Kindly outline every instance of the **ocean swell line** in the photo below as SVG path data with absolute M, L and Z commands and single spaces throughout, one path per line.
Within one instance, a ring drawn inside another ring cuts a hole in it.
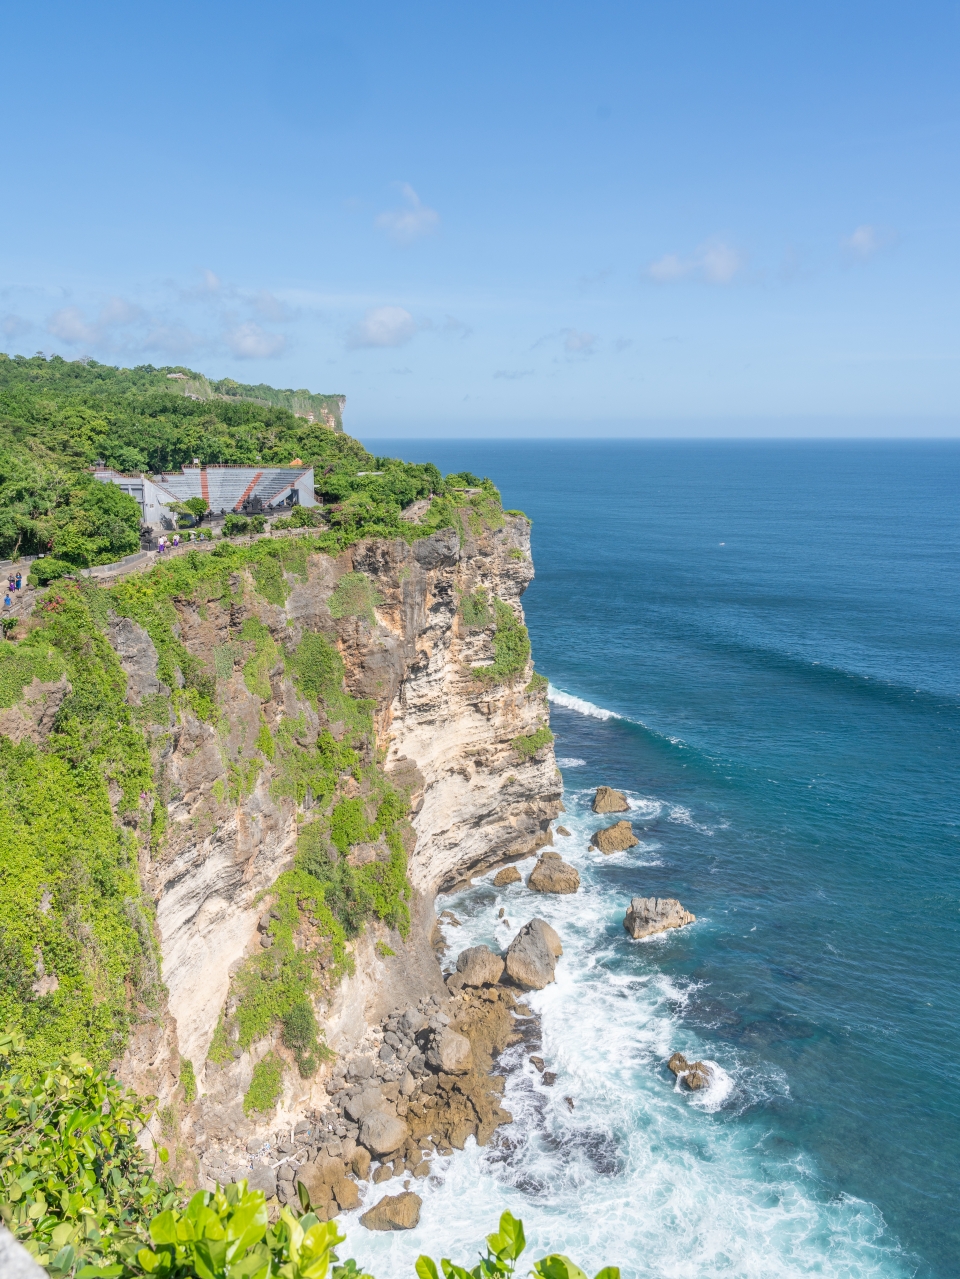
M 549 684 L 547 691 L 548 700 L 556 704 L 584 715 L 604 721 L 612 719 L 622 719 L 627 718 L 605 708 L 599 707 L 586 700 L 560 690 Z

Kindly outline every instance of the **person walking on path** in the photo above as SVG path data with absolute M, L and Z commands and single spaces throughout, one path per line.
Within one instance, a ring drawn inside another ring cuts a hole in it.
M 160 536 L 158 542 L 158 554 L 162 555 L 165 549 L 166 541 L 165 536 Z
M 22 577 L 20 572 L 18 571 L 16 575 L 15 586 L 16 591 L 20 591 L 22 586 Z

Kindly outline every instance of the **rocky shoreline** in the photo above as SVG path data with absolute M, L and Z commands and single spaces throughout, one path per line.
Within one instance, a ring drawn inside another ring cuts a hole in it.
M 563 949 L 560 937 L 546 921 L 535 917 L 522 926 L 502 954 L 482 944 L 463 949 L 443 981 L 443 993 L 424 994 L 415 1005 L 396 1007 L 370 1026 L 353 1050 L 337 1058 L 324 1085 L 327 1101 L 310 1109 L 288 1130 L 250 1139 L 244 1147 L 225 1144 L 201 1151 L 201 1179 L 209 1184 L 241 1180 L 264 1192 L 276 1213 L 282 1205 L 308 1205 L 323 1221 L 359 1208 L 368 1197 L 359 1182 L 388 1191 L 361 1216 L 361 1223 L 371 1230 L 409 1229 L 418 1224 L 421 1201 L 415 1187 L 472 1138 L 483 1147 L 514 1117 L 502 1107 L 506 1076 L 495 1072 L 500 1054 L 521 1041 L 539 1046 L 538 1019 L 523 1002 L 523 992 L 542 989 L 553 980 Z M 624 918 L 624 928 L 636 940 L 695 920 L 677 900 L 635 897 Z M 579 891 L 579 873 L 550 848 L 540 853 L 525 885 L 530 892 L 564 894 Z M 710 1082 L 709 1066 L 673 1055 L 668 1066 L 689 1089 L 702 1088 Z M 620 793 L 601 787 L 596 798 L 603 812 L 622 812 Z M 498 871 L 491 881 L 497 888 L 524 882 L 519 870 L 511 864 Z M 528 1057 L 546 1086 L 557 1081 L 541 1056 Z M 455 927 L 460 923 L 448 909 L 436 921 Z M 437 949 L 447 949 L 437 936 Z

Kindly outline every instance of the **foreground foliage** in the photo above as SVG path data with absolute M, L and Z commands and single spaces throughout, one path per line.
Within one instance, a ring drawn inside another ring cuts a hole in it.
M 334 1222 L 321 1222 L 310 1211 L 298 1218 L 287 1208 L 271 1213 L 262 1192 L 249 1190 L 245 1181 L 186 1197 L 182 1188 L 156 1181 L 136 1137 L 149 1119 L 149 1107 L 77 1054 L 40 1069 L 33 1078 L 19 1069 L 23 1041 L 9 1034 L 0 1036 L 0 1215 L 4 1223 L 55 1279 L 275 1279 L 367 1279 L 352 1260 L 340 1264 L 335 1249 L 344 1240 Z M 415 1268 L 420 1279 L 508 1279 L 526 1247 L 522 1222 L 506 1212 L 478 1264 L 470 1271 L 443 1258 L 439 1267 L 428 1257 L 420 1257 Z M 584 1272 L 564 1255 L 552 1254 L 534 1263 L 530 1273 L 538 1279 L 588 1279 Z M 602 1269 L 595 1279 L 619 1279 L 618 1269 Z

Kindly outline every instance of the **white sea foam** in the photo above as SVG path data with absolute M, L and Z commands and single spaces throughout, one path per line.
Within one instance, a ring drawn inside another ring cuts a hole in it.
M 585 766 L 586 760 L 574 757 L 562 757 L 557 759 L 557 765 L 561 768 L 572 768 Z
M 581 714 L 601 720 L 618 719 L 623 717 L 614 712 L 596 705 L 584 699 L 557 689 L 552 684 L 548 686 L 547 695 L 550 701 Z
M 423 1200 L 420 1225 L 414 1231 L 372 1235 L 358 1226 L 358 1212 L 339 1218 L 348 1237 L 340 1256 L 354 1256 L 380 1279 L 413 1279 L 415 1258 L 422 1253 L 472 1266 L 483 1239 L 506 1208 L 523 1219 L 529 1246 L 521 1268 L 548 1251 L 562 1251 L 592 1272 L 607 1263 L 619 1265 L 627 1279 L 798 1279 L 813 1274 L 838 1279 L 899 1279 L 909 1273 L 876 1208 L 862 1201 L 822 1197 L 814 1166 L 770 1148 L 762 1107 L 772 1098 L 788 1095 L 788 1080 L 754 1061 L 741 1061 L 735 1048 L 696 1034 L 686 1022 L 685 1008 L 701 984 L 660 970 L 664 954 L 692 946 L 695 930 L 670 933 L 656 946 L 634 946 L 623 931 L 623 891 L 608 888 L 610 859 L 585 852 L 597 819 L 588 807 L 593 791 L 566 793 L 564 854 L 580 871 L 582 887 L 575 896 L 532 895 L 519 883 L 496 890 L 489 877 L 437 904 L 453 909 L 462 927 L 446 927 L 449 967 L 459 950 L 482 942 L 501 949 L 533 914 L 556 927 L 564 946 L 555 983 L 526 999 L 540 1018 L 541 1044 L 517 1043 L 503 1057 L 507 1080 L 504 1104 L 515 1118 L 486 1149 L 469 1146 L 446 1160 L 437 1159 L 432 1177 L 411 1184 Z M 699 1093 L 677 1088 L 664 1063 L 676 1049 L 711 1066 L 712 1082 Z M 527 1058 L 537 1051 L 557 1074 L 556 1086 L 547 1088 Z M 364 1188 L 364 1207 L 401 1188 L 397 1182 Z

